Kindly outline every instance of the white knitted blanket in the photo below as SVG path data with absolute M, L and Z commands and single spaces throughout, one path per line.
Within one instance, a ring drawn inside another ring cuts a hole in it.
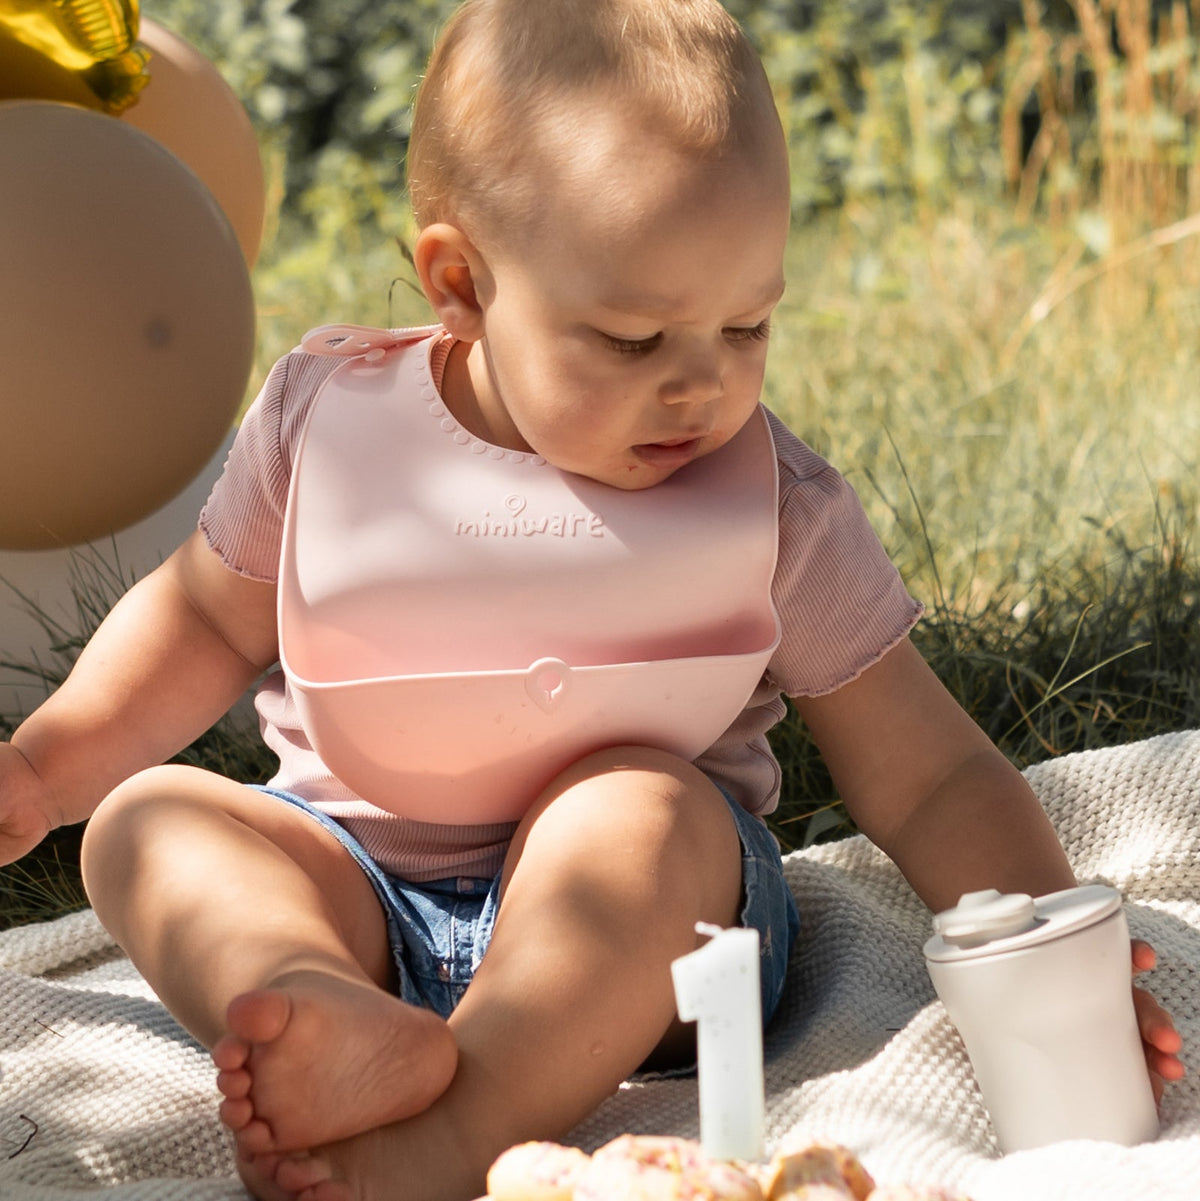
M 932 993 L 920 951 L 930 920 L 891 864 L 860 837 L 789 856 L 788 872 L 807 925 L 781 1011 L 767 1033 L 768 1151 L 828 1136 L 855 1148 L 879 1181 L 953 1184 L 979 1201 L 1193 1201 L 1200 1197 L 1200 1101 L 1194 1076 L 1167 1089 L 1160 1140 L 1134 1149 L 1081 1141 L 999 1157 L 962 1047 Z M 12 1201 L 245 1201 L 215 1111 L 218 1098 L 207 1056 L 174 1024 L 88 911 L 0 936 L 0 1200 Z M 1190 1049 L 1200 1041 L 1200 736 L 1200 730 L 1053 760 L 1026 773 L 1054 820 L 1082 881 L 1104 881 L 1124 891 L 1131 930 L 1156 944 L 1161 964 L 1148 981 L 1174 1015 Z M 624 1087 L 575 1133 L 588 1149 L 623 1131 L 698 1134 L 696 1082 L 688 1079 L 641 1082 Z

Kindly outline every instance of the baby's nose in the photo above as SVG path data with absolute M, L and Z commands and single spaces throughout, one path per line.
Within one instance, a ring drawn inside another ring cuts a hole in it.
M 667 403 L 686 403 L 705 402 L 719 397 L 723 391 L 722 375 L 718 356 L 708 351 L 696 349 L 682 357 L 662 390 L 663 400 Z

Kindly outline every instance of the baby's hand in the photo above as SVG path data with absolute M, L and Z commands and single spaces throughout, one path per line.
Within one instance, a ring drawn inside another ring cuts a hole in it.
M 1182 1049 L 1182 1040 L 1170 1016 L 1149 992 L 1135 985 L 1133 989 L 1134 1004 L 1156 1103 L 1161 1101 L 1166 1082 L 1182 1079 L 1186 1070 L 1177 1053 Z M 1132 962 L 1134 974 L 1151 970 L 1156 966 L 1157 958 L 1155 951 L 1148 943 L 1134 939 L 1132 943 Z
M 0 741 L 0 865 L 14 862 L 36 846 L 56 824 L 47 816 L 45 791 L 40 780 L 24 755 L 9 743 Z

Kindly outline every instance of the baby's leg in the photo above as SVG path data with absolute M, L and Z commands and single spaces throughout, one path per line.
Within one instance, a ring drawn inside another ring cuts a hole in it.
M 482 1194 L 484 1171 L 500 1149 L 524 1139 L 562 1137 L 655 1051 L 685 1051 L 689 1030 L 673 1022 L 675 1009 L 669 962 L 697 947 L 696 921 L 730 925 L 738 921 L 741 893 L 740 843 L 727 803 L 709 780 L 691 766 L 659 752 L 621 748 L 591 756 L 558 780 L 523 823 L 510 853 L 506 885 L 491 946 L 450 1023 L 459 1048 L 458 1072 L 447 1091 L 420 1115 L 321 1151 L 310 1160 L 262 1160 L 246 1171 L 246 1180 L 262 1198 L 316 1184 L 304 1201 L 382 1201 L 464 1199 Z
M 96 811 L 85 834 L 83 864 L 88 896 L 103 922 L 175 1016 L 220 1061 L 224 1119 L 245 1151 L 290 1150 L 349 1135 L 421 1110 L 446 1087 L 456 1067 L 453 1036 L 440 1017 L 405 1004 L 386 991 L 392 969 L 384 918 L 371 884 L 337 840 L 299 809 L 197 768 L 174 766 L 143 772 L 114 792 Z

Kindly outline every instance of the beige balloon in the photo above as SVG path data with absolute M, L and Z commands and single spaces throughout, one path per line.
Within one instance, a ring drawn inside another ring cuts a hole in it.
M 140 23 L 138 41 L 150 50 L 149 82 L 120 119 L 157 139 L 189 166 L 213 193 L 232 224 L 248 264 L 254 265 L 261 245 L 265 213 L 265 192 L 263 170 L 255 132 L 243 105 L 213 64 L 181 37 L 143 16 Z
M 226 435 L 245 394 L 254 349 L 254 309 L 248 270 L 235 235 L 211 194 L 179 160 L 154 139 L 110 116 L 67 104 L 39 101 L 0 102 L 0 162 L 7 164 L 0 187 L 0 548 L 50 548 L 103 538 L 160 508 L 194 479 Z

